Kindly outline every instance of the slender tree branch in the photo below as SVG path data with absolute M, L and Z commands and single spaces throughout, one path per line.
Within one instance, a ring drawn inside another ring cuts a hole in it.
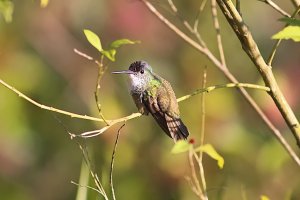
M 85 119 L 87 120 L 103 122 L 103 119 L 98 118 L 89 116 L 87 115 L 82 115 L 70 112 L 52 107 L 41 104 L 35 101 L 22 93 L 2 80 L 1 78 L 0 80 L 0 84 L 1 84 L 18 95 L 20 97 L 31 103 L 36 106 L 42 109 L 58 113 L 69 116 L 73 118 Z
M 82 185 L 73 181 L 71 181 L 71 183 L 79 187 L 84 187 L 95 191 L 101 194 L 101 191 L 100 191 L 96 188 L 86 185 Z
M 175 5 L 172 0 L 168 0 L 169 5 L 173 12 L 177 17 L 178 18 L 182 21 L 183 24 L 189 32 L 190 32 L 196 37 L 202 47 L 203 46 L 205 49 L 206 45 L 201 36 L 199 32 L 198 31 L 198 22 L 199 20 L 198 15 L 194 23 L 194 27 L 191 26 L 186 20 L 179 16 L 177 7 Z M 201 6 L 199 11 L 200 12 L 201 10 Z
M 204 9 L 207 2 L 207 0 L 202 0 L 201 4 L 199 8 L 199 11 L 197 17 L 199 14 L 200 13 L 204 10 Z
M 103 61 L 105 56 L 101 55 L 100 60 L 100 62 L 92 57 L 88 55 L 87 54 L 80 51 L 75 48 L 74 47 L 74 52 L 80 56 L 89 60 L 89 61 L 93 61 L 97 66 L 98 70 L 98 73 L 97 78 L 95 91 L 94 93 L 96 105 L 100 116 L 103 120 L 104 123 L 106 123 L 106 125 L 109 125 L 104 116 L 101 109 L 101 105 L 99 100 L 100 92 L 101 84 L 100 86 L 101 79 L 103 75 L 107 68 L 107 66 L 104 66 Z
M 272 8 L 278 12 L 282 15 L 286 17 L 290 17 L 289 18 L 291 17 L 290 14 L 285 11 L 279 6 L 271 0 L 258 0 L 265 3 L 272 7 Z
M 202 146 L 204 144 L 205 130 L 206 108 L 205 110 L 205 98 L 206 94 L 202 92 L 201 97 L 201 121 L 200 140 L 200 146 Z M 207 193 L 207 188 L 206 183 L 204 170 L 203 163 L 203 151 L 200 151 L 199 154 L 199 159 L 197 160 L 199 168 L 199 172 L 202 185 L 203 190 L 206 195 Z M 207 70 L 206 66 L 204 70 L 203 77 L 202 88 L 205 88 L 206 86 L 207 78 Z
M 217 38 L 217 43 L 219 51 L 220 57 L 220 58 L 222 65 L 226 66 L 225 55 L 224 56 L 224 51 L 222 43 L 222 40 L 220 32 L 220 28 L 219 21 L 217 15 L 216 0 L 211 0 L 211 5 L 213 21 L 215 30 L 216 30 Z
M 186 176 L 185 175 L 185 179 L 188 183 L 190 187 L 197 197 L 198 196 L 200 199 L 200 195 L 196 187 L 191 178 L 192 177 Z
M 113 151 L 111 160 L 110 171 L 110 185 L 112 193 L 113 200 L 116 200 L 114 187 L 113 182 L 113 171 L 114 165 L 115 155 L 116 151 L 119 138 L 121 131 L 121 130 L 125 125 L 125 123 L 119 128 L 115 142 Z
M 295 115 L 287 102 L 278 85 L 272 71 L 271 66 L 267 65 L 263 58 L 251 33 L 231 1 L 229 0 L 217 0 L 218 3 L 228 22 L 232 27 L 234 31 L 239 39 L 242 45 L 244 50 L 248 55 L 257 68 L 261 75 L 265 83 L 271 90 L 269 93 L 287 124 L 294 136 L 296 140 L 298 147 L 300 147 L 300 126 L 298 121 Z
M 271 90 L 267 87 L 253 84 L 243 83 L 229 83 L 227 84 L 223 84 L 219 85 L 211 86 L 204 88 L 199 89 L 190 94 L 183 96 L 177 99 L 178 102 L 180 102 L 190 98 L 195 95 L 198 95 L 200 93 L 206 92 L 208 93 L 216 89 L 227 88 L 243 88 L 241 87 L 261 90 L 268 92 Z
M 96 107 L 97 105 L 98 111 L 100 116 L 106 124 L 107 125 L 109 125 L 104 116 L 102 112 L 100 101 L 99 99 L 100 95 L 101 84 L 100 83 L 103 75 L 107 68 L 107 66 L 104 66 L 103 63 L 104 56 L 102 54 L 101 57 L 99 64 L 97 65 L 98 67 L 98 73 L 96 85 L 95 91 L 94 96 L 95 94 Z
M 193 153 L 194 151 L 192 145 L 189 150 L 189 162 L 191 170 L 192 178 L 192 182 L 194 183 L 198 196 L 201 200 L 206 200 L 207 198 L 207 197 L 202 190 L 200 186 L 200 184 L 198 180 L 197 174 L 196 174 L 194 162 L 193 158 L 194 154 Z
M 297 9 L 298 6 L 300 6 L 300 0 L 291 0 L 291 1 Z
M 196 49 L 205 55 L 217 66 L 223 67 L 217 58 L 206 48 L 202 46 L 196 42 L 179 29 L 162 15 L 157 11 L 157 10 L 149 1 L 145 0 L 141 0 L 153 14 L 154 14 L 164 23 L 172 30 L 184 40 Z

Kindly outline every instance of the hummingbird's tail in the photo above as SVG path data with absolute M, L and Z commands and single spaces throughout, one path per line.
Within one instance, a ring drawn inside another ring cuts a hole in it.
M 169 134 L 175 141 L 182 140 L 186 140 L 189 135 L 189 133 L 187 128 L 184 124 L 180 118 L 175 118 L 168 116 L 166 116 L 166 122 L 168 129 Z

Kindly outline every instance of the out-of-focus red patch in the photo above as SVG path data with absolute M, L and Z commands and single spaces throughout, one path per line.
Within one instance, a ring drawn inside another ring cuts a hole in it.
M 195 139 L 193 138 L 192 137 L 189 141 L 190 144 L 194 144 L 195 143 Z

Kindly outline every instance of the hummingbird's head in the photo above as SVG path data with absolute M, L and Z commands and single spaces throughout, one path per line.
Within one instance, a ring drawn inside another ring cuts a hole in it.
M 130 65 L 128 70 L 118 71 L 113 72 L 111 73 L 118 74 L 128 74 L 130 79 L 130 81 L 131 91 L 135 93 L 141 93 L 145 91 L 149 86 L 150 85 L 150 81 L 153 80 L 152 68 L 151 67 L 147 62 L 143 61 L 135 61 Z

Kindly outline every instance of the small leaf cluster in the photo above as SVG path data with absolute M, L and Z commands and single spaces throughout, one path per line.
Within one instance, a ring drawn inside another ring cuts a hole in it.
M 127 39 L 119 39 L 114 41 L 110 44 L 108 49 L 103 49 L 100 38 L 99 38 L 97 34 L 96 34 L 90 30 L 86 29 L 84 29 L 84 33 L 89 43 L 94 47 L 104 56 L 108 59 L 113 62 L 115 61 L 115 57 L 117 52 L 117 48 L 121 47 L 122 45 L 131 44 L 135 44 L 140 42 L 138 41 L 134 41 Z

